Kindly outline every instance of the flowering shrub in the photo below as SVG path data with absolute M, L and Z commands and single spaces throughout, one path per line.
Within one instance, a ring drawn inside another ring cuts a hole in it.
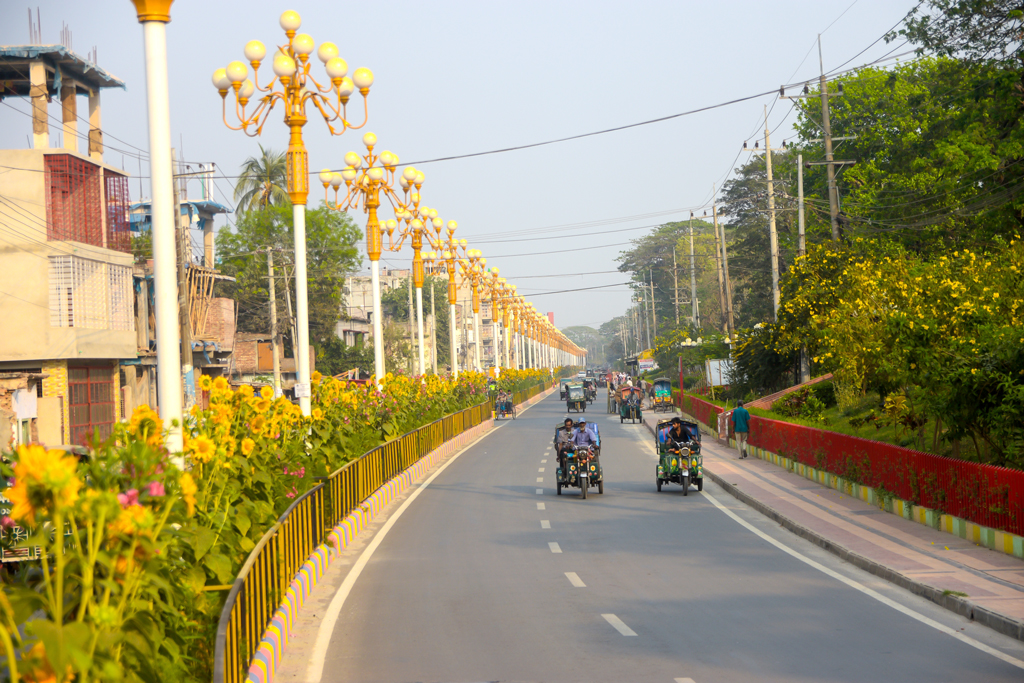
M 199 387 L 209 395 L 209 409 L 192 408 L 183 429 L 184 453 L 176 465 L 164 445 L 164 424 L 148 406 L 142 406 L 104 443 L 94 443 L 88 460 L 81 463 L 67 453 L 38 446 L 20 447 L 0 473 L 9 484 L 3 492 L 12 505 L 8 516 L 0 520 L 7 543 L 15 524 L 29 534 L 28 544 L 41 547 L 41 572 L 27 563 L 18 566 L 0 598 L 0 668 L 11 680 L 42 681 L 141 680 L 167 682 L 210 678 L 215 628 L 226 590 L 257 542 L 295 498 L 314 486 L 314 477 L 323 476 L 388 439 L 488 399 L 485 374 L 464 372 L 458 378 L 385 376 L 382 389 L 313 375 L 312 416 L 304 417 L 297 406 L 265 389 L 258 393 L 246 385 L 234 391 L 223 378 L 202 377 Z M 537 383 L 538 371 L 509 371 L 509 381 Z

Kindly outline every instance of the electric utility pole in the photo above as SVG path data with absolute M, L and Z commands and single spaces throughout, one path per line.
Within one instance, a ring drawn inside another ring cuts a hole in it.
M 724 226 L 721 226 L 722 243 L 721 244 L 727 308 L 728 334 L 731 339 L 734 332 L 734 319 L 731 282 L 730 278 L 727 251 L 727 244 Z M 716 229 L 718 229 L 717 208 L 717 203 L 713 203 L 713 218 Z
M 719 228 L 717 220 L 717 215 L 713 209 L 714 219 L 715 256 L 719 290 L 720 309 L 722 312 L 722 330 L 728 333 L 727 308 L 725 291 L 721 246 L 719 235 Z M 713 184 L 713 197 L 716 189 Z M 706 220 L 706 210 L 704 214 Z
M 695 265 L 694 237 L 693 228 L 693 213 L 690 212 L 689 228 L 690 238 L 690 269 L 691 291 L 691 313 L 693 326 L 699 329 L 700 325 L 699 316 L 699 309 L 696 286 Z
M 679 328 L 679 308 L 678 285 L 678 271 L 676 255 L 676 244 L 674 241 L 673 246 L 673 263 L 674 285 L 674 296 L 675 320 L 676 328 Z
M 190 252 L 190 245 L 187 232 L 181 219 L 179 182 L 175 179 L 172 183 L 175 235 L 179 246 L 178 255 L 178 314 L 180 330 L 180 349 L 181 371 L 183 379 L 184 396 L 183 407 L 186 411 L 194 405 L 196 400 L 194 371 L 192 353 L 192 337 L 191 332 L 189 290 L 187 283 L 187 270 Z M 176 173 L 178 169 L 176 149 L 171 149 L 172 167 Z
M 276 289 L 274 271 L 273 250 L 267 248 L 267 262 L 269 278 L 269 295 L 271 330 L 271 341 L 273 364 L 273 389 L 275 398 L 282 396 L 281 383 L 281 374 L 279 354 L 279 337 L 276 300 Z
M 765 104 L 765 154 L 767 174 L 767 188 L 769 220 L 770 246 L 770 252 L 772 272 L 772 291 L 774 316 L 777 321 L 780 302 L 779 277 L 778 246 L 778 239 L 776 227 L 775 204 L 774 197 L 772 163 L 772 150 L 770 144 L 770 135 L 767 112 L 767 108 Z
M 657 336 L 656 313 L 653 274 L 653 269 L 649 267 L 650 283 L 651 307 L 652 328 L 654 333 L 655 340 Z
M 416 350 L 416 341 L 414 329 L 414 325 L 415 315 L 413 305 L 413 280 L 412 269 L 410 268 L 407 282 L 409 293 L 409 329 L 410 351 L 409 366 L 411 375 L 416 374 L 416 361 L 417 357 Z M 423 374 L 423 369 L 420 367 L 420 374 Z
M 818 39 L 820 75 L 820 93 L 822 109 L 822 126 L 824 134 L 825 155 L 826 161 L 831 225 L 832 241 L 840 241 L 838 214 L 838 194 L 835 176 L 835 165 L 833 153 L 827 85 L 827 81 L 823 68 L 823 60 L 820 33 Z

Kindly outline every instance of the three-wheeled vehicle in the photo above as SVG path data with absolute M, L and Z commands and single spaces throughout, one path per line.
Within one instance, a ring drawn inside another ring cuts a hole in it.
M 592 403 L 596 398 L 597 391 L 596 390 L 596 380 L 593 378 L 586 378 L 583 383 L 586 399 L 588 403 Z
M 683 494 L 687 496 L 690 484 L 696 484 L 698 492 L 703 490 L 703 479 L 702 456 L 700 450 L 701 435 L 697 423 L 681 420 L 684 432 L 683 438 L 677 440 L 671 431 L 672 419 L 658 420 L 655 432 L 656 446 L 660 455 L 656 473 L 657 481 L 657 490 L 661 492 L 663 483 L 675 483 L 683 485 Z
M 572 447 L 564 453 L 564 459 L 560 459 L 556 471 L 556 478 L 557 494 L 562 496 L 562 489 L 571 487 L 580 488 L 581 498 L 586 499 L 589 487 L 597 487 L 598 493 L 603 494 L 603 469 L 600 462 L 600 438 L 598 425 L 594 423 L 586 423 L 586 428 L 591 434 L 597 445 L 586 448 L 576 448 Z M 564 427 L 557 424 L 553 441 L 557 444 L 558 430 Z
M 512 392 L 498 392 L 494 402 L 494 416 L 503 418 L 511 416 L 513 420 L 517 417 L 514 403 L 512 399 Z
M 671 380 L 667 378 L 663 377 L 654 380 L 653 385 L 653 396 L 651 400 L 652 409 L 656 412 L 671 411 L 673 406 L 672 399 Z
M 625 386 L 620 388 L 619 401 L 619 406 L 620 424 L 626 419 L 630 419 L 634 424 L 637 420 L 642 420 L 642 414 L 641 405 L 643 398 L 643 391 L 638 387 Z
M 570 384 L 567 388 L 566 403 L 567 407 L 567 411 L 585 412 L 586 408 L 586 397 L 585 390 L 582 384 Z
M 568 385 L 574 381 L 572 378 L 563 378 L 559 380 L 559 391 L 561 400 L 565 400 L 567 397 L 567 389 Z

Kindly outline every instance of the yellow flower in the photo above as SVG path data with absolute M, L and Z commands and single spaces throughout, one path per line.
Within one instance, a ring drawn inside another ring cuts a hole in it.
M 271 406 L 271 401 L 266 398 L 261 398 L 254 403 L 254 407 L 256 411 L 262 413 L 267 411 Z
M 196 502 L 195 495 L 197 491 L 197 487 L 192 477 L 189 473 L 183 473 L 180 478 L 179 483 L 181 488 L 183 499 L 186 503 L 188 516 L 191 517 L 194 513 L 195 506 Z
M 207 435 L 200 435 L 190 443 L 192 453 L 197 460 L 204 463 L 209 461 L 213 456 L 216 450 L 215 444 Z
M 251 399 L 254 395 L 254 388 L 250 385 L 241 385 L 238 391 L 241 396 L 246 399 Z
M 312 415 L 314 419 L 318 421 L 323 419 L 323 411 L 319 408 L 314 408 L 312 411 Z
M 272 388 L 268 386 L 265 386 L 260 389 L 260 394 L 261 398 L 269 400 L 273 398 L 274 392 Z
M 242 440 L 241 447 L 241 451 L 244 456 L 249 456 L 255 447 L 255 443 L 252 439 L 247 437 Z
M 229 387 L 227 380 L 222 376 L 218 376 L 217 378 L 213 380 L 213 387 L 219 391 L 226 391 Z
M 211 377 L 207 375 L 201 375 L 199 382 L 199 388 L 204 391 L 210 391 L 213 384 Z
M 153 519 L 150 511 L 146 508 L 138 504 L 133 504 L 123 509 L 115 520 L 111 523 L 110 528 L 112 534 L 129 536 L 137 532 L 145 530 L 152 526 Z
M 36 522 L 35 515 L 40 510 L 50 513 L 73 504 L 77 499 L 82 483 L 76 476 L 77 460 L 63 451 L 46 449 L 39 445 L 18 446 L 18 462 L 14 469 L 15 484 L 4 493 L 12 504 L 10 518 L 34 526 Z
M 266 430 L 267 424 L 266 418 L 262 415 L 256 415 L 250 423 L 250 428 L 254 433 L 259 434 Z

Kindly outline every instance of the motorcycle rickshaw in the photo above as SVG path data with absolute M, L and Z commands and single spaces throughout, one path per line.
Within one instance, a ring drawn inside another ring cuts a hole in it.
M 642 411 L 641 406 L 643 398 L 643 391 L 638 387 L 633 387 L 625 386 L 620 389 L 619 400 L 619 407 L 620 423 L 623 423 L 625 419 L 630 419 L 633 424 L 638 420 L 642 420 Z
M 663 377 L 653 381 L 653 396 L 651 401 L 652 409 L 657 412 L 671 411 L 673 406 L 672 397 L 671 380 L 667 378 Z
M 588 403 L 592 403 L 596 398 L 597 393 L 596 388 L 596 380 L 590 378 L 586 378 L 583 383 L 586 399 Z
M 559 382 L 559 387 L 560 399 L 564 401 L 567 397 L 567 387 L 573 380 L 569 378 L 562 378 Z
M 586 423 L 586 427 L 597 444 L 587 448 L 576 448 L 571 446 L 564 453 L 564 466 L 561 460 L 556 470 L 557 495 L 562 495 L 562 489 L 571 487 L 580 488 L 581 499 L 587 499 L 589 488 L 596 486 L 599 494 L 603 494 L 603 469 L 600 463 L 600 438 L 598 425 L 594 423 Z M 555 427 L 554 441 L 557 445 L 558 431 L 564 427 L 560 424 Z
M 507 392 L 499 391 L 495 397 L 494 406 L 494 414 L 495 418 L 499 417 L 503 418 L 511 416 L 513 420 L 517 417 L 514 403 L 512 399 L 512 392 Z
M 666 483 L 675 483 L 683 486 L 683 496 L 687 495 L 691 484 L 696 484 L 698 492 L 703 490 L 703 479 L 702 456 L 700 450 L 701 435 L 697 423 L 688 421 L 682 421 L 684 435 L 682 440 L 676 440 L 671 431 L 672 419 L 658 420 L 655 432 L 656 445 L 659 455 L 659 461 L 656 472 L 658 492 L 662 491 L 662 485 Z
M 571 384 L 567 386 L 566 401 L 567 411 L 585 412 L 587 404 L 585 390 L 582 384 Z

